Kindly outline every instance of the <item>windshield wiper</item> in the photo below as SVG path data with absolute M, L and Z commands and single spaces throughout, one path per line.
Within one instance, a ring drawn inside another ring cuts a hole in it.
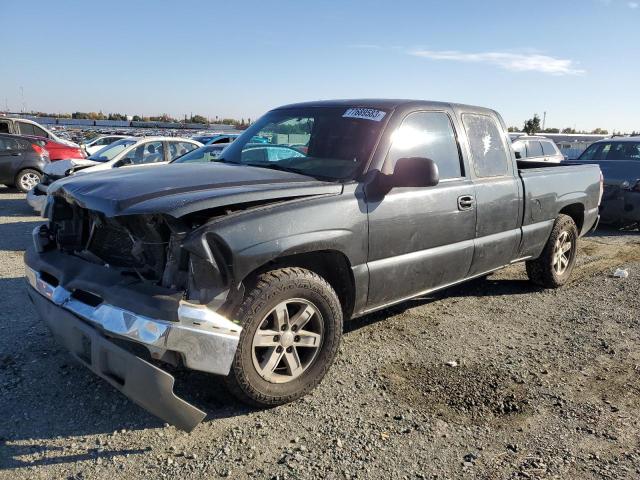
M 326 181 L 336 181 L 336 179 L 332 177 L 329 177 L 317 174 L 313 174 L 302 170 L 290 167 L 286 167 L 273 162 L 268 163 L 264 162 L 239 162 L 227 160 L 221 157 L 217 161 L 228 164 L 249 166 L 253 167 L 270 169 L 275 170 L 298 174 L 315 178 L 319 180 Z
M 309 174 L 298 169 L 283 166 L 276 163 L 270 163 L 256 162 L 254 163 L 240 163 L 240 164 L 254 167 L 263 168 L 282 171 L 304 175 L 313 176 Z

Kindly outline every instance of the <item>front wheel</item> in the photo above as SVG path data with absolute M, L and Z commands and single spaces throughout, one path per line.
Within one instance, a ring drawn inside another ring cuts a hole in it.
M 549 238 L 542 253 L 539 258 L 526 262 L 526 269 L 529 279 L 534 283 L 547 288 L 557 288 L 568 282 L 575 264 L 577 251 L 578 230 L 573 219 L 566 215 L 560 213 L 555 222 Z
M 243 327 L 231 370 L 226 379 L 226 383 L 231 392 L 243 402 L 258 406 L 274 406 L 290 402 L 307 394 L 323 379 L 337 352 L 342 332 L 343 317 L 340 303 L 335 292 L 326 280 L 311 271 L 300 268 L 282 268 L 259 275 L 234 316 Z
M 34 169 L 24 169 L 19 172 L 16 176 L 15 181 L 15 185 L 17 189 L 23 193 L 26 193 L 36 186 L 41 181 L 42 175 L 41 173 Z

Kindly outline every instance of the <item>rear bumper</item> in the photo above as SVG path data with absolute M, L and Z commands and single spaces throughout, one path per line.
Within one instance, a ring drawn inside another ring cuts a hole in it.
M 71 313 L 50 301 L 33 288 L 28 288 L 29 295 L 38 313 L 50 329 L 57 340 L 81 363 L 143 408 L 165 421 L 187 431 L 191 431 L 205 418 L 206 414 L 173 394 L 174 377 L 160 369 L 111 342 L 94 328 L 81 321 Z

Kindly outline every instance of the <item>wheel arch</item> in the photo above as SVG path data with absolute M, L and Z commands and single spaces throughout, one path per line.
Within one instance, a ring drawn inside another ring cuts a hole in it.
M 575 203 L 572 203 L 563 207 L 559 212 L 559 214 L 563 214 L 568 216 L 572 218 L 577 228 L 579 233 L 581 232 L 584 224 L 585 212 L 585 208 L 583 204 L 579 202 Z
M 309 250 L 292 253 L 284 253 L 271 259 L 250 271 L 242 278 L 242 283 L 247 285 L 261 273 L 278 268 L 295 267 L 303 268 L 312 271 L 326 280 L 336 292 L 342 308 L 344 319 L 350 318 L 354 311 L 355 299 L 355 280 L 349 259 L 343 252 L 333 249 L 322 249 L 320 250 Z

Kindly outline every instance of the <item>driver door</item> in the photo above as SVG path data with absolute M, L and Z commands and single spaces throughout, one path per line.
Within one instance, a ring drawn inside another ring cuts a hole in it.
M 368 309 L 391 303 L 465 279 L 473 258 L 476 220 L 475 188 L 464 167 L 453 122 L 448 112 L 438 111 L 411 112 L 393 134 L 393 142 L 385 161 L 394 165 L 399 158 L 408 157 L 431 158 L 438 166 L 441 180 L 437 186 L 424 188 L 408 187 L 395 187 L 380 200 L 367 200 L 369 223 L 369 260 L 370 283 Z

